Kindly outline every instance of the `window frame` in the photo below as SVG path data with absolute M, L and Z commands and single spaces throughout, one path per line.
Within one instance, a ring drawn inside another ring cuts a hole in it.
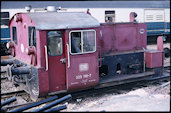
M 46 39 L 47 43 L 47 54 L 50 56 L 59 56 L 63 55 L 64 51 L 63 48 L 64 50 L 63 44 L 63 38 L 64 32 L 61 30 L 48 30 L 47 33 L 46 37 L 47 35 Z M 61 31 L 62 35 L 61 39 L 62 39 L 61 41 L 62 45 L 62 49 L 60 50 L 62 50 L 61 54 L 55 55 L 50 55 L 48 52 L 48 32 L 52 32 L 50 31 Z
M 71 55 L 78 55 L 85 54 L 92 53 L 96 52 L 97 48 L 97 44 L 96 40 L 97 40 L 96 34 L 96 30 L 92 29 L 87 29 L 89 30 L 71 30 L 69 33 L 69 50 Z M 94 31 L 95 35 L 94 39 L 95 37 L 95 50 L 94 51 L 84 52 L 83 49 L 83 42 L 84 44 L 83 39 L 83 32 L 86 31 Z M 71 50 L 71 33 L 74 32 L 81 32 L 81 52 L 79 53 L 72 53 Z

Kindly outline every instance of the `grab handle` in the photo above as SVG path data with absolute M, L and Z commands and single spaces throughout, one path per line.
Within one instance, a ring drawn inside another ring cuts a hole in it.
M 48 69 L 48 57 L 47 50 L 47 46 L 46 45 L 44 46 L 45 50 L 45 55 L 46 67 L 46 72 Z
M 65 44 L 67 45 L 67 50 L 68 62 L 68 69 L 70 66 L 70 62 L 69 49 L 69 44 Z

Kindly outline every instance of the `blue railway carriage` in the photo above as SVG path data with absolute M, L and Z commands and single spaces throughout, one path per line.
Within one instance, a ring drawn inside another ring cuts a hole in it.
M 154 35 L 166 34 L 166 35 L 170 33 L 170 27 L 169 14 L 168 16 L 164 9 L 148 9 L 146 10 L 145 11 L 145 21 L 147 25 L 147 32 L 149 36 Z
M 7 42 L 11 41 L 10 40 L 10 30 L 8 26 L 9 20 L 9 12 L 1 12 L 1 46 L 0 44 L 1 50 L 1 56 L 5 55 L 10 54 L 10 53 L 6 46 Z
M 148 42 L 150 43 L 154 42 L 157 37 L 157 36 L 162 35 L 166 37 L 164 40 L 166 41 L 164 42 L 170 42 L 170 10 L 168 9 L 146 9 L 145 11 L 144 9 L 145 18 L 144 22 L 145 21 L 147 25 L 147 34 L 149 39 Z

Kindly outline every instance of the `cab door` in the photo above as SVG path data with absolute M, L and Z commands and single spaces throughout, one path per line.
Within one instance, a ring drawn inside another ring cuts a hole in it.
M 64 31 L 58 30 L 54 30 L 56 31 L 48 31 L 47 34 L 47 47 L 48 63 L 48 67 L 49 83 L 49 92 L 51 92 L 51 93 L 59 91 L 67 89 L 66 88 L 66 73 L 65 66 L 66 68 L 65 59 L 64 48 L 63 44 L 64 36 Z
M 69 91 L 82 90 L 91 87 L 95 86 L 98 82 L 99 79 L 98 74 L 98 61 L 97 42 L 96 32 L 94 29 L 91 29 L 87 30 L 72 30 L 68 33 L 69 35 L 68 39 L 69 39 L 66 44 L 67 52 L 66 74 L 66 78 L 67 90 Z

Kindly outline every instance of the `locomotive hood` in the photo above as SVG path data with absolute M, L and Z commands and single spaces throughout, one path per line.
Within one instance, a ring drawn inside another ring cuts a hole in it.
M 92 16 L 85 13 L 79 12 L 34 12 L 32 13 L 23 13 L 25 14 L 29 16 L 29 17 L 35 24 L 36 29 L 41 30 L 59 29 L 65 29 L 78 28 L 82 28 L 99 27 L 100 25 L 100 23 L 93 17 Z M 14 17 L 16 14 L 13 16 Z M 20 14 L 22 14 L 21 12 Z

